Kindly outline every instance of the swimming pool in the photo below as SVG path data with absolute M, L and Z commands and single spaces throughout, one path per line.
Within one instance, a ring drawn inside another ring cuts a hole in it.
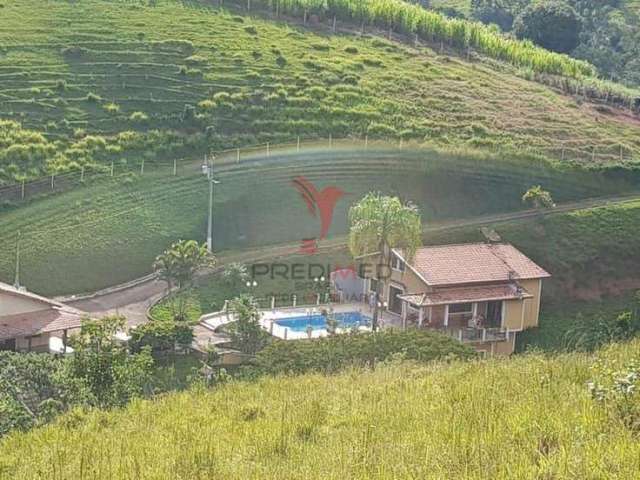
M 276 320 L 275 323 L 280 326 L 287 328 L 294 332 L 306 332 L 309 325 L 313 330 L 325 330 L 327 325 L 325 316 L 318 314 L 313 314 Z M 333 314 L 338 323 L 337 327 L 343 329 L 365 326 L 371 326 L 371 319 L 360 312 L 343 312 Z

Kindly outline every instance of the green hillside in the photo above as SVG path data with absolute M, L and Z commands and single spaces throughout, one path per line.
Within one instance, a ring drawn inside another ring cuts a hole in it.
M 388 29 L 375 0 L 366 9 L 366 35 L 361 35 L 352 5 L 345 3 L 338 22 L 338 33 L 332 33 L 330 11 L 309 6 L 307 26 L 302 26 L 304 1 L 278 4 L 278 12 L 287 11 L 293 16 L 272 20 L 276 12 L 257 2 L 248 16 L 245 4 L 225 3 L 223 10 L 206 3 L 163 0 L 148 4 L 105 0 L 61 1 L 27 1 L 3 3 L 0 41 L 0 182 L 5 183 L 94 164 L 137 165 L 141 162 L 202 154 L 206 150 L 269 141 L 290 141 L 298 137 L 372 137 L 426 141 L 442 145 L 463 145 L 536 151 L 549 157 L 591 164 L 608 164 L 632 161 L 640 151 L 637 119 L 621 110 L 588 103 L 591 94 L 617 102 L 619 92 L 598 85 L 595 79 L 570 78 L 589 74 L 590 66 L 498 36 L 481 25 L 447 21 L 436 15 L 402 5 L 403 18 L 388 21 L 394 37 L 402 39 L 410 18 L 416 18 L 421 47 L 383 39 Z M 576 99 L 526 78 L 535 77 L 580 94 Z M 619 101 L 632 102 L 634 92 L 625 92 Z M 561 78 L 546 72 L 567 74 Z
M 215 188 L 214 246 L 217 252 L 288 242 L 299 244 L 303 238 L 312 238 L 318 234 L 319 223 L 311 215 L 290 181 L 297 175 L 304 176 L 321 188 L 332 184 L 347 193 L 337 204 L 329 236 L 345 234 L 347 230 L 347 212 L 350 205 L 369 191 L 378 190 L 416 202 L 420 207 L 426 223 L 524 209 L 520 196 L 530 185 L 541 184 L 551 190 L 557 202 L 621 193 L 633 187 L 633 182 L 579 169 L 559 169 L 534 157 L 523 157 L 507 160 L 500 156 L 464 150 L 459 153 L 409 147 L 401 149 L 370 145 L 366 150 L 360 145 L 325 146 L 256 156 L 220 169 L 217 175 L 222 183 Z M 21 282 L 32 290 L 49 295 L 85 292 L 123 282 L 148 273 L 156 255 L 178 238 L 204 239 L 207 217 L 208 185 L 197 164 L 182 165 L 174 177 L 171 163 L 154 169 L 148 167 L 144 174 L 126 174 L 86 181 L 83 186 L 0 213 L 0 241 L 7 247 L 0 251 L 0 279 L 11 282 L 14 275 L 16 243 L 20 234 Z M 624 234 L 636 224 L 632 221 L 623 225 Z
M 153 401 L 139 401 L 122 410 L 69 413 L 51 425 L 25 434 L 15 433 L 0 441 L 0 478 L 15 480 L 45 478 L 58 480 L 87 478 L 186 479 L 226 478 L 231 479 L 418 479 L 529 479 L 552 478 L 560 480 L 582 478 L 635 479 L 640 468 L 640 447 L 632 424 L 638 413 L 637 394 L 602 404 L 592 399 L 586 384 L 590 379 L 606 385 L 611 381 L 606 372 L 624 369 L 630 359 L 640 355 L 640 344 L 635 342 L 601 351 L 595 356 L 576 354 L 561 356 L 524 355 L 511 359 L 420 366 L 395 362 L 369 370 L 355 370 L 333 376 L 311 375 L 261 379 L 254 382 L 235 382 L 215 388 L 165 396 Z M 637 372 L 637 367 L 629 367 L 623 371 Z

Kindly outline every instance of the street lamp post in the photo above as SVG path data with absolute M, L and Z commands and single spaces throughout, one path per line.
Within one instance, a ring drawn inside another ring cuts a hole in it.
M 221 183 L 213 177 L 213 161 L 215 156 L 211 155 L 208 160 L 205 153 L 205 165 L 203 166 L 209 181 L 209 200 L 208 215 L 207 238 L 207 249 L 210 254 L 213 250 L 213 242 L 212 238 L 213 232 L 213 218 L 214 196 L 214 185 Z

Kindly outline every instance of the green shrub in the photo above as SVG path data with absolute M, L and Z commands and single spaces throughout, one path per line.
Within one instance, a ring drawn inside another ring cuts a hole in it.
M 130 344 L 132 351 L 137 352 L 141 351 L 143 347 L 149 346 L 154 353 L 173 351 L 176 346 L 184 348 L 190 346 L 194 338 L 193 329 L 188 323 L 169 320 L 154 320 L 141 325 L 131 331 L 131 337 Z
M 312 371 L 331 373 L 352 366 L 372 365 L 376 362 L 386 360 L 399 353 L 407 359 L 423 362 L 453 358 L 470 358 L 475 355 L 473 350 L 450 338 L 434 332 L 423 330 L 386 330 L 378 333 L 362 333 L 344 334 L 309 340 L 274 341 L 257 355 L 257 363 L 263 371 L 270 374 L 287 373 L 301 373 Z
M 358 51 L 357 47 L 353 46 L 348 46 L 344 48 L 344 50 L 345 52 L 351 54 L 357 54 L 358 52 Z
M 119 112 L 120 108 L 119 105 L 118 105 L 114 103 L 108 103 L 103 106 L 103 107 L 106 112 L 114 114 Z
M 137 112 L 134 112 L 130 115 L 129 120 L 135 123 L 145 123 L 149 118 L 147 114 L 143 112 L 139 111 L 135 111 Z

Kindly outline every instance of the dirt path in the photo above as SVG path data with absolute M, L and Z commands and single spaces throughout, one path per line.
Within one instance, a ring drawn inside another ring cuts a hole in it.
M 166 293 L 166 284 L 150 275 L 124 284 L 106 289 L 81 298 L 65 297 L 58 299 L 70 305 L 99 317 L 112 314 L 121 314 L 127 317 L 130 326 L 146 321 L 147 310 Z M 218 257 L 218 268 L 232 262 L 250 263 L 280 258 L 292 255 L 298 252 L 300 243 L 288 243 L 257 248 L 240 252 L 221 253 Z M 541 214 L 533 209 L 510 213 L 484 216 L 475 218 L 434 223 L 426 227 L 424 231 L 440 231 L 464 227 L 480 226 L 535 218 Z M 639 194 L 590 199 L 558 205 L 555 209 L 542 212 L 545 216 L 602 206 L 622 204 L 639 200 Z M 327 240 L 320 245 L 320 251 L 328 251 L 344 247 L 347 243 L 344 235 Z

